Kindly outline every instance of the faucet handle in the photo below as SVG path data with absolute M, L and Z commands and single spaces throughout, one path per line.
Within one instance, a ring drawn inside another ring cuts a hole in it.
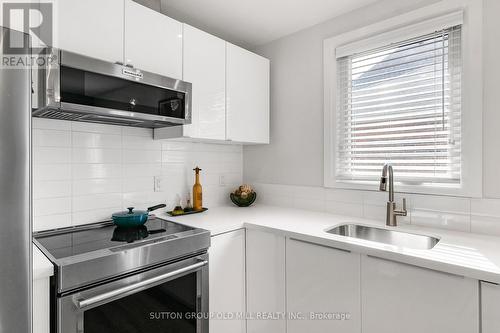
M 399 209 L 394 209 L 393 212 L 394 215 L 397 216 L 407 216 L 408 213 L 407 210 L 406 198 L 403 198 L 403 202 L 402 209 L 398 210 Z

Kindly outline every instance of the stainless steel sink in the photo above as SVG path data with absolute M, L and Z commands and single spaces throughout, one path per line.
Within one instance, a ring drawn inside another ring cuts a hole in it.
M 439 239 L 434 237 L 386 229 L 354 224 L 344 224 L 325 231 L 332 234 L 367 240 L 382 243 L 414 249 L 432 249 L 439 241 Z

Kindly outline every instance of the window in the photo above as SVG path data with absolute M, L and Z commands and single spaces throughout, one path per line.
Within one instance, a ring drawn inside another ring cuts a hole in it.
M 339 56 L 337 51 L 336 68 L 336 128 L 335 177 L 337 181 L 362 182 L 378 180 L 383 163 L 389 162 L 393 165 L 396 179 L 404 184 L 419 185 L 459 186 L 461 182 L 462 138 L 461 128 L 462 120 L 462 33 L 461 24 L 432 33 L 350 54 Z

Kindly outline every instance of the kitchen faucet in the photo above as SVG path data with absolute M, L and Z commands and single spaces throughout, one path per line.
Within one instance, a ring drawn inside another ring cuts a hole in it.
M 406 198 L 403 198 L 403 206 L 402 210 L 396 210 L 396 204 L 394 201 L 394 177 L 392 164 L 386 163 L 383 168 L 380 183 L 380 191 L 389 191 L 389 199 L 387 203 L 386 224 L 388 226 L 397 226 L 397 216 L 407 216 L 406 203 Z

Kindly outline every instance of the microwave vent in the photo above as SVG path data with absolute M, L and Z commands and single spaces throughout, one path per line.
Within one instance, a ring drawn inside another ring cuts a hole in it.
M 78 121 L 82 116 L 83 115 L 75 113 L 69 112 L 65 112 L 61 110 L 57 110 L 47 109 L 49 110 L 44 110 L 36 114 L 37 117 L 55 119 L 61 120 Z

